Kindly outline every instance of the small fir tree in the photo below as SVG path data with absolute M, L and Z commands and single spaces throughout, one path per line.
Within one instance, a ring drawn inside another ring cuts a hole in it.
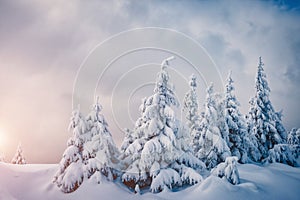
M 26 164 L 26 160 L 23 154 L 23 149 L 22 151 L 21 143 L 18 144 L 20 145 L 18 145 L 16 153 L 11 162 L 13 164 L 19 164 L 21 165 Z
M 238 158 L 236 157 L 227 157 L 225 161 L 225 162 L 220 163 L 219 165 L 212 170 L 212 174 L 221 178 L 225 177 L 228 182 L 235 185 L 239 184 L 240 181 L 239 174 L 237 166 L 237 162 Z

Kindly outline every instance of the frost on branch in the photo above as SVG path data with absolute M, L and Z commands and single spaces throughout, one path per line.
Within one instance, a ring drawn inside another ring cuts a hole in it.
M 239 173 L 237 167 L 237 162 L 238 158 L 236 157 L 227 157 L 225 161 L 226 162 L 221 163 L 214 168 L 211 173 L 216 176 L 220 177 L 221 178 L 225 177 L 227 181 L 235 185 L 239 183 Z

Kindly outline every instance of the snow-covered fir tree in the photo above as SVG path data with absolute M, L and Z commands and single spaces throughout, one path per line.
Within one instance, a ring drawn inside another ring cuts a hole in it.
M 255 134 L 254 124 L 249 120 L 248 115 L 245 116 L 245 117 L 247 125 L 248 138 L 250 143 L 249 143 L 250 145 L 248 149 L 248 156 L 250 160 L 257 162 L 261 161 L 261 153 L 259 149 L 259 142 Z
M 198 112 L 198 99 L 196 91 L 197 89 L 197 80 L 195 74 L 191 75 L 189 83 L 190 89 L 186 95 L 185 94 L 184 101 L 183 110 L 186 111 L 186 115 L 187 123 L 188 127 L 191 131 L 197 128 L 198 128 L 200 118 Z
M 229 141 L 229 129 L 228 125 L 226 121 L 226 117 L 227 113 L 226 114 L 225 99 L 223 93 L 215 93 L 214 95 L 216 102 L 217 120 L 217 125 L 220 131 L 222 139 L 226 142 L 226 143 L 228 147 Z
M 124 131 L 124 136 L 125 136 L 121 145 L 121 150 L 119 158 L 120 163 L 119 165 L 121 169 L 126 169 L 128 165 L 132 162 L 132 160 L 130 156 L 128 156 L 128 152 L 126 152 L 127 148 L 136 140 L 139 138 L 140 138 L 137 131 L 134 131 L 127 128 L 125 128 Z M 141 116 L 143 113 L 142 108 L 144 105 L 144 101 L 147 99 L 145 98 L 141 101 L 143 102 L 139 109 L 141 113 Z
M 299 141 L 300 137 L 300 130 L 295 128 L 294 128 L 288 133 L 287 142 L 288 143 L 280 144 L 275 144 L 273 148 L 269 150 L 269 156 L 265 159 L 262 161 L 267 162 L 271 162 L 269 163 L 277 162 L 287 164 L 293 166 L 299 166 L 298 159 L 300 151 L 300 145 Z
M 72 192 L 76 190 L 80 186 L 84 179 L 84 159 L 83 152 L 84 148 L 83 147 L 86 140 L 86 134 L 88 130 L 87 123 L 84 117 L 80 112 L 78 105 L 78 109 L 75 109 L 72 113 L 71 121 L 69 126 L 69 130 L 72 130 L 73 134 L 72 137 L 68 140 L 67 144 L 68 146 L 63 155 L 62 159 L 59 164 L 59 169 L 54 177 L 54 181 L 61 190 L 66 193 Z
M 298 128 L 296 132 L 296 136 L 297 136 L 299 142 L 298 145 L 300 145 L 300 128 Z
M 281 141 L 284 143 L 286 143 L 287 138 L 287 134 L 288 134 L 282 122 L 283 112 L 281 109 L 280 111 L 275 113 L 276 116 L 275 121 L 275 127 L 279 135 L 281 136 L 283 140 Z
M 225 177 L 227 180 L 229 182 L 235 185 L 239 183 L 240 181 L 239 174 L 237 166 L 237 162 L 238 158 L 234 156 L 230 157 L 227 157 L 225 161 L 219 164 L 213 169 L 212 170 L 212 174 L 221 178 Z
M 108 128 L 108 125 L 104 117 L 101 113 L 102 107 L 99 102 L 99 96 L 97 99 L 90 113 L 87 117 L 87 122 L 89 130 L 87 134 L 88 136 L 88 140 L 84 145 L 84 155 L 86 162 L 86 168 L 85 172 L 87 173 L 87 177 L 90 178 L 95 179 L 98 184 L 105 178 L 109 180 L 113 180 L 113 177 L 116 173 L 118 162 L 119 151 L 116 146 L 114 142 L 111 134 Z
M 124 183 L 134 189 L 137 184 L 140 189 L 150 186 L 151 192 L 157 192 L 162 190 L 167 187 L 171 188 L 185 184 L 192 184 L 202 181 L 202 176 L 193 169 L 200 169 L 204 166 L 200 160 L 193 156 L 186 138 L 186 133 L 183 127 L 176 118 L 173 108 L 178 106 L 179 104 L 174 92 L 173 86 L 169 82 L 169 75 L 166 70 L 169 62 L 172 58 L 168 58 L 161 63 L 161 70 L 158 74 L 153 95 L 144 100 L 140 107 L 141 117 L 138 119 L 132 132 L 133 138 L 132 142 L 125 143 L 124 148 L 125 155 L 130 162 L 125 163 L 124 169 L 125 173 L 121 176 Z
M 269 150 L 269 156 L 265 159 L 262 161 L 272 163 L 277 162 L 287 164 L 293 166 L 298 166 L 297 159 L 299 155 L 299 146 L 295 145 L 281 144 L 275 144 L 273 148 Z
M 17 148 L 16 152 L 11 162 L 13 164 L 18 164 L 23 165 L 21 164 L 26 164 L 26 160 L 23 154 L 23 150 L 22 149 L 21 144 L 20 142 Z
M 256 88 L 255 95 L 250 101 L 250 109 L 247 117 L 248 121 L 247 121 L 249 128 L 257 138 L 258 148 L 262 157 L 258 160 L 264 159 L 268 157 L 268 151 L 273 148 L 277 144 L 284 143 L 286 140 L 286 133 L 283 127 L 281 120 L 281 116 L 277 113 L 275 111 L 273 107 L 269 97 L 270 93 L 270 88 L 269 88 L 265 72 L 263 67 L 264 65 L 260 56 L 258 67 L 255 84 L 255 90 Z
M 288 144 L 293 145 L 300 145 L 300 129 L 294 128 L 292 128 L 288 135 L 287 142 Z
M 225 158 L 231 155 L 230 150 L 225 140 L 223 139 L 221 131 L 224 127 L 221 127 L 225 124 L 221 123 L 224 119 L 220 119 L 221 114 L 219 109 L 220 109 L 219 105 L 220 100 L 215 98 L 219 96 L 214 93 L 213 88 L 213 83 L 207 89 L 207 93 L 204 108 L 204 116 L 201 121 L 200 126 L 200 132 L 199 145 L 194 154 L 205 163 L 208 169 L 215 167 L 219 163 L 225 161 Z
M 225 95 L 225 110 L 226 114 L 225 114 L 227 126 L 228 126 L 229 134 L 229 141 L 228 145 L 230 149 L 232 156 L 236 156 L 241 163 L 246 163 L 248 160 L 248 154 L 249 148 L 256 148 L 254 147 L 256 146 L 252 147 L 253 143 L 250 143 L 250 139 L 248 136 L 247 125 L 243 115 L 241 113 L 239 109 L 240 104 L 236 97 L 234 92 L 235 90 L 234 86 L 234 82 L 231 76 L 231 72 L 230 72 L 227 79 Z
M 191 75 L 189 83 L 190 89 L 184 98 L 183 109 L 186 113 L 187 125 L 189 133 L 190 131 L 191 137 L 191 144 L 193 148 L 193 151 L 198 148 L 199 144 L 199 140 L 200 132 L 199 133 L 200 126 L 199 128 L 200 122 L 200 116 L 198 112 L 199 109 L 198 104 L 198 99 L 196 91 L 197 89 L 197 80 L 195 74 Z

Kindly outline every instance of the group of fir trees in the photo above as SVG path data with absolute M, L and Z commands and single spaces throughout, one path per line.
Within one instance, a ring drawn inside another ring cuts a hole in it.
M 292 146 L 292 141 L 298 141 L 295 136 L 296 129 L 293 129 L 289 135 L 289 143 L 287 143 L 287 134 L 281 120 L 282 114 L 275 111 L 269 97 L 270 91 L 264 70 L 262 61 L 260 57 L 259 61 L 255 84 L 255 95 L 250 101 L 250 109 L 248 114 L 244 116 L 239 110 L 240 105 L 235 95 L 234 83 L 230 72 L 226 82 L 224 93 L 214 93 L 212 84 L 208 87 L 203 112 L 199 114 L 196 90 L 197 85 L 195 76 L 192 76 L 190 82 L 190 90 L 185 97 L 184 106 L 184 110 L 187 110 L 187 124 L 193 138 L 192 143 L 195 155 L 206 164 L 207 169 L 215 167 L 219 162 L 224 162 L 226 157 L 231 156 L 236 156 L 240 163 L 253 162 L 279 162 L 286 163 L 293 166 L 297 165 L 296 159 L 299 151 L 299 143 Z
M 73 111 L 69 128 L 73 133 L 72 137 L 69 139 L 67 148 L 63 154 L 63 158 L 59 164 L 59 169 L 53 180 L 63 192 L 67 193 L 75 191 L 80 186 L 84 179 L 91 179 L 99 183 L 105 179 L 112 180 L 117 172 L 115 170 L 119 160 L 117 159 L 119 152 L 113 140 L 110 132 L 109 132 L 107 123 L 104 117 L 101 113 L 102 108 L 97 98 L 96 104 L 95 102 L 90 113 L 86 118 L 80 112 L 79 107 Z
M 245 116 L 239 110 L 240 105 L 235 95 L 234 83 L 230 73 L 227 79 L 224 93 L 214 93 L 213 83 L 208 87 L 203 112 L 199 107 L 197 93 L 197 83 L 196 76 L 192 75 L 189 83 L 190 89 L 184 98 L 183 108 L 186 113 L 186 125 L 175 116 L 175 109 L 180 106 L 167 70 L 171 57 L 162 62 L 160 71 L 157 76 L 153 95 L 143 99 L 142 103 L 139 108 L 140 116 L 137 120 L 133 129 L 125 129 L 125 135 L 120 152 L 116 146 L 108 129 L 108 125 L 101 113 L 102 108 L 97 99 L 89 115 L 85 118 L 78 109 L 73 111 L 70 126 L 73 134 L 68 142 L 68 146 L 59 165 L 60 167 L 53 180 L 62 191 L 67 193 L 76 190 L 85 179 L 92 179 L 99 183 L 105 180 L 112 180 L 118 178 L 126 185 L 139 193 L 141 188 L 149 188 L 153 192 L 161 191 L 167 188 L 179 187 L 183 185 L 190 185 L 201 182 L 204 170 L 209 170 L 221 177 L 225 176 L 233 184 L 238 184 L 238 174 L 235 161 L 242 163 L 253 162 L 275 161 L 296 165 L 295 159 L 299 153 L 300 130 L 292 130 L 288 137 L 281 121 L 281 113 L 275 112 L 269 97 L 270 91 L 260 57 L 256 79 L 255 96 L 250 100 L 250 112 Z
M 197 85 L 196 79 L 194 75 L 191 77 L 190 84 L 190 90 L 186 95 L 184 101 L 184 109 L 187 113 L 187 125 L 192 136 L 192 144 L 195 155 L 206 164 L 207 169 L 211 169 L 221 162 L 225 161 L 225 158 L 231 156 L 236 156 L 241 163 L 244 163 L 248 161 L 248 150 L 252 144 L 248 135 L 247 126 L 243 116 L 239 110 L 239 103 L 234 93 L 233 81 L 230 73 L 228 76 L 224 94 L 215 93 L 213 89 L 213 83 L 206 89 L 206 98 L 203 110 L 204 110 L 200 115 L 196 91 Z

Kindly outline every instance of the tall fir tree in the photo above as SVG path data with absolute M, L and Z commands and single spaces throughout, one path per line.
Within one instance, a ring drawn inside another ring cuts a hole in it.
M 176 118 L 173 108 L 179 106 L 173 87 L 169 82 L 169 75 L 166 70 L 169 62 L 172 58 L 162 61 L 161 70 L 158 74 L 153 95 L 144 100 L 140 108 L 142 116 L 137 121 L 134 129 L 132 132 L 134 141 L 124 148 L 125 156 L 129 157 L 130 162 L 125 165 L 125 172 L 122 177 L 123 182 L 132 188 L 142 188 L 150 186 L 150 191 L 155 192 L 160 191 L 167 187 L 171 188 L 177 186 L 184 184 L 193 184 L 202 180 L 201 175 L 196 172 L 193 168 L 200 169 L 203 165 L 200 160 L 193 156 L 189 150 L 186 143 L 186 133 Z
M 118 161 L 119 151 L 114 142 L 111 134 L 108 128 L 108 125 L 104 117 L 101 113 L 102 107 L 99 102 L 99 98 L 98 96 L 95 103 L 93 106 L 91 111 L 87 117 L 87 122 L 89 129 L 88 136 L 88 141 L 84 145 L 84 151 L 87 158 L 86 161 L 86 172 L 88 178 L 94 178 L 98 184 L 104 179 L 113 180 L 113 176 L 117 173 L 118 167 Z
M 250 109 L 247 118 L 248 127 L 249 131 L 253 132 L 257 140 L 257 145 L 261 155 L 261 158 L 257 161 L 264 159 L 268 157 L 268 151 L 273 148 L 277 144 L 284 143 L 286 140 L 286 134 L 281 121 L 281 115 L 275 112 L 275 111 L 269 97 L 270 93 L 270 89 L 268 85 L 267 78 L 263 67 L 264 65 L 260 56 L 256 77 L 255 86 L 255 95 L 250 101 Z
M 193 149 L 193 151 L 196 151 L 199 145 L 200 129 L 200 119 L 198 102 L 197 91 L 197 80 L 195 74 L 191 75 L 189 83 L 190 89 L 184 98 L 183 109 L 186 113 L 187 124 L 188 130 L 191 136 L 191 145 Z
M 88 130 L 87 123 L 85 119 L 82 115 L 79 110 L 79 105 L 77 110 L 76 108 L 72 113 L 71 121 L 69 125 L 69 130 L 72 130 L 73 134 L 71 138 L 67 142 L 68 147 L 63 154 L 63 156 L 59 164 L 59 169 L 54 177 L 54 181 L 61 190 L 61 191 L 65 193 L 69 193 L 75 191 L 82 183 L 84 179 L 84 174 L 85 174 L 84 170 L 85 160 L 83 153 L 84 148 L 84 144 L 86 141 L 86 135 Z
M 236 156 L 237 157 L 239 162 L 244 163 L 248 162 L 248 154 L 249 148 L 253 148 L 252 145 L 254 145 L 250 142 L 250 138 L 248 136 L 247 125 L 243 115 L 241 113 L 239 109 L 240 104 L 235 95 L 234 81 L 233 80 L 231 76 L 231 71 L 230 71 L 228 76 L 227 81 L 225 88 L 226 89 L 225 94 L 225 98 L 224 103 L 225 101 L 226 122 L 228 127 L 229 133 L 229 143 L 228 145 L 230 149 L 232 156 Z
M 22 147 L 20 142 L 17 148 L 16 152 L 11 162 L 13 164 L 19 164 L 21 165 L 26 164 L 26 160 L 23 154 L 23 152 Z
M 220 119 L 219 106 L 219 100 L 217 99 L 218 95 L 214 94 L 213 85 L 212 83 L 207 89 L 207 93 L 204 108 L 204 116 L 201 121 L 200 126 L 200 133 L 199 146 L 195 153 L 197 157 L 203 161 L 208 169 L 210 169 L 214 167 L 221 162 L 225 161 L 225 158 L 231 155 L 230 150 L 226 142 L 222 136 L 221 130 L 223 129 L 223 123 L 219 124 L 224 119 Z

